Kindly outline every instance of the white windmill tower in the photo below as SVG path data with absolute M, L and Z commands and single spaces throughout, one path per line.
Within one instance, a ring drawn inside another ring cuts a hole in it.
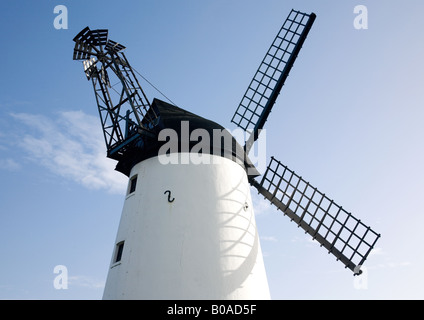
M 292 10 L 272 44 L 247 90 L 232 120 L 237 125 L 251 133 L 244 147 L 240 146 L 226 129 L 214 122 L 157 99 L 150 104 L 123 52 L 124 46 L 108 39 L 108 31 L 84 29 L 75 37 L 74 60 L 83 60 L 85 73 L 93 85 L 104 134 L 108 157 L 118 161 L 116 169 L 129 177 L 128 187 L 104 292 L 103 299 L 270 299 L 269 291 L 250 193 L 250 185 L 254 187 L 349 268 L 356 274 L 380 236 L 279 162 L 273 158 L 262 178 L 258 179 L 259 174 L 247 156 L 258 137 L 315 19 L 315 15 Z M 108 73 L 111 69 L 120 86 L 111 86 Z

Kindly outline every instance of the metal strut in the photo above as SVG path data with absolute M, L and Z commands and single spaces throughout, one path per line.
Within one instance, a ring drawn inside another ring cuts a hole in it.
M 84 60 L 84 71 L 86 75 L 92 82 L 102 126 L 108 157 L 119 161 L 129 149 L 144 145 L 144 140 L 156 137 L 152 130 L 157 124 L 158 116 L 151 106 L 123 51 L 126 47 L 108 38 L 108 33 L 107 29 L 90 30 L 87 26 L 75 37 L 74 60 Z M 112 95 L 108 70 L 113 72 L 109 73 L 119 80 L 115 86 L 120 84 L 120 89 L 112 89 L 116 93 Z

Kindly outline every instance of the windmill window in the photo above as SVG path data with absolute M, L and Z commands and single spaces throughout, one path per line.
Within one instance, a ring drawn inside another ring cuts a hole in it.
M 129 188 L 128 194 L 130 194 L 134 192 L 135 192 L 137 183 L 137 176 L 138 175 L 134 176 L 130 179 Z
M 115 256 L 114 263 L 121 261 L 124 245 L 124 241 L 119 242 L 116 246 L 116 252 Z

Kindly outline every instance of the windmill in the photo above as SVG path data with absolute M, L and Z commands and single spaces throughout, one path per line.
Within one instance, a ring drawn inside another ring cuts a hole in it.
M 106 145 L 108 157 L 117 161 L 116 170 L 130 177 L 104 292 L 103 299 L 268 299 L 270 295 L 253 209 L 250 190 L 252 186 L 355 274 L 361 274 L 360 269 L 380 235 L 272 156 L 263 176 L 258 172 L 248 157 L 249 152 L 258 138 L 316 17 L 314 13 L 309 14 L 292 10 L 275 38 L 248 87 L 231 121 L 249 134 L 243 146 L 221 125 L 156 98 L 150 103 L 140 85 L 123 51 L 124 46 L 108 38 L 108 31 L 84 29 L 75 37 L 74 60 L 82 60 L 85 74 L 93 85 Z

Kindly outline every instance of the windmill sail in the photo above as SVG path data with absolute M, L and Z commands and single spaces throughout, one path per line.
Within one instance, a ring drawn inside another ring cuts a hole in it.
M 272 157 L 267 169 L 260 183 L 255 180 L 251 180 L 251 184 L 266 198 L 294 222 L 323 246 L 347 267 L 356 274 L 361 274 L 360 268 L 373 248 L 380 235 L 367 226 L 310 184 L 280 162 Z
M 292 10 L 277 35 L 259 67 L 239 105 L 231 121 L 244 130 L 248 130 L 252 133 L 246 142 L 245 149 L 248 154 L 253 143 L 257 140 L 259 132 L 263 127 L 272 108 L 307 36 L 315 20 L 316 16 L 314 13 L 308 14 Z

